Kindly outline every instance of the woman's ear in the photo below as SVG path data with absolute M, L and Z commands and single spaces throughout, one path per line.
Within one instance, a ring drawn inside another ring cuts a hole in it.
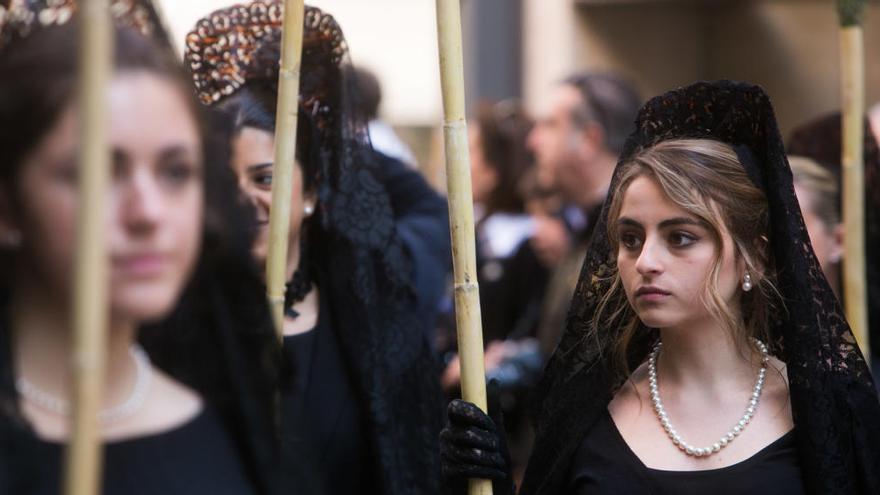
M 767 259 L 767 250 L 769 246 L 769 241 L 767 237 L 762 235 L 754 241 L 752 247 L 755 253 L 760 255 L 756 257 L 745 255 L 745 250 L 741 251 L 739 258 L 739 268 L 743 277 L 747 271 L 750 275 L 753 282 L 756 282 L 764 277 L 767 269 L 765 260 Z

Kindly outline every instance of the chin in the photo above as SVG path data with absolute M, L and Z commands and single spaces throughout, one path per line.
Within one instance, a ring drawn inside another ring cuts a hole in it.
M 656 308 L 651 308 L 638 311 L 636 312 L 641 322 L 647 327 L 657 329 L 675 327 L 681 324 L 683 319 L 676 315 L 672 314 L 667 310 Z
M 127 287 L 113 291 L 111 303 L 112 311 L 117 317 L 135 321 L 139 323 L 155 322 L 168 316 L 177 304 L 180 293 L 180 286 L 169 287 L 170 284 L 151 284 L 147 286 Z
M 267 248 L 265 244 L 257 244 L 252 247 L 251 251 L 251 255 L 255 263 L 257 263 L 259 267 L 265 267 L 267 260 L 268 255 Z

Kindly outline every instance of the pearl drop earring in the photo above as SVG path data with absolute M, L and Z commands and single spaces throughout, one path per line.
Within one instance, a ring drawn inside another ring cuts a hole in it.
M 751 278 L 749 273 L 748 272 L 744 274 L 744 279 L 742 284 L 742 288 L 744 292 L 749 292 L 753 287 Z
M 314 212 L 314 206 L 310 204 L 306 204 L 304 207 L 304 212 L 307 217 L 311 216 Z

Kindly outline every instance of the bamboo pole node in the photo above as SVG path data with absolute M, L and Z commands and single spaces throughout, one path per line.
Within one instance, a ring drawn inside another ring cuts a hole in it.
M 466 120 L 462 118 L 444 123 L 444 129 L 452 130 L 456 131 L 462 129 L 466 129 Z
M 479 284 L 475 283 L 458 283 L 454 285 L 454 291 L 469 292 L 479 292 Z

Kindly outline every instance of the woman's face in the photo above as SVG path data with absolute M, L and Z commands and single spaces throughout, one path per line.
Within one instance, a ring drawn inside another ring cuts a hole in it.
M 254 258 L 261 264 L 265 264 L 268 253 L 269 214 L 271 209 L 275 135 L 270 132 L 246 126 L 233 140 L 233 156 L 232 165 L 237 178 L 240 191 L 256 208 L 258 231 L 252 250 Z M 298 265 L 299 249 L 299 240 L 302 222 L 306 216 L 305 212 L 306 206 L 313 209 L 315 204 L 312 196 L 305 197 L 301 167 L 297 164 L 293 169 L 291 210 L 289 230 L 289 245 L 288 268 L 294 268 Z
M 124 320 L 147 321 L 162 317 L 172 309 L 195 264 L 200 248 L 204 200 L 200 133 L 183 91 L 173 83 L 146 72 L 135 71 L 118 73 L 108 87 L 108 137 L 112 152 L 112 168 L 104 215 L 109 263 L 110 317 Z M 23 244 L 19 251 L 24 270 L 19 273 L 41 289 L 67 299 L 73 271 L 78 201 L 78 176 L 77 149 L 80 144 L 76 109 L 71 105 L 23 163 L 17 187 L 17 204 L 9 218 L 22 233 Z
M 653 177 L 641 176 L 633 180 L 625 192 L 617 224 L 619 244 L 617 256 L 618 269 L 628 301 L 644 324 L 652 328 L 681 328 L 706 323 L 711 316 L 701 302 L 701 296 L 716 256 L 716 242 L 707 226 L 671 201 Z M 734 257 L 732 240 L 727 232 L 722 232 L 722 257 L 717 289 L 720 296 L 733 307 L 740 290 L 741 276 Z

